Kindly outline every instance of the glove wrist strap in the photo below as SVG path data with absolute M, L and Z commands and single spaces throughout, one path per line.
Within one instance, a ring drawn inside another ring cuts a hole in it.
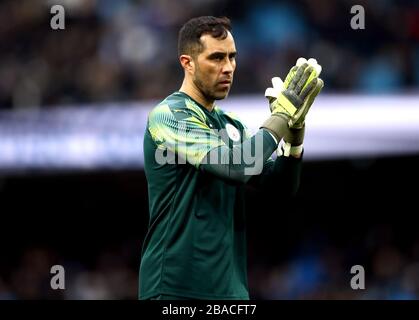
M 288 130 L 289 130 L 287 122 L 288 122 L 288 118 L 286 115 L 279 113 L 274 113 L 262 124 L 261 128 L 262 128 L 266 129 L 274 135 L 276 139 L 276 141 L 281 141 L 282 138 L 286 135 Z

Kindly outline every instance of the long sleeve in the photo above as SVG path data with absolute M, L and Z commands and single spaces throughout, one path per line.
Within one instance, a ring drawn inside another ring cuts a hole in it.
M 162 104 L 149 115 L 148 128 L 153 139 L 157 146 L 156 159 L 159 164 L 171 163 L 184 164 L 188 163 L 200 170 L 215 175 L 219 178 L 238 183 L 247 183 L 252 176 L 262 173 L 267 160 L 277 148 L 277 144 L 270 133 L 266 129 L 261 129 L 254 135 L 240 143 L 229 147 L 215 131 L 208 127 L 205 121 L 205 117 L 198 108 L 171 108 L 167 105 Z
M 229 147 L 216 132 L 208 126 L 200 109 L 192 106 L 178 109 L 163 104 L 150 113 L 148 128 L 153 139 L 157 146 L 156 157 L 157 162 L 161 164 L 170 163 L 184 164 L 189 163 L 199 170 L 209 173 L 229 182 L 243 184 L 248 183 L 258 188 L 269 188 L 273 186 L 277 188 L 279 183 L 292 191 L 298 188 L 298 184 L 301 167 L 301 159 L 279 157 L 274 162 L 270 157 L 277 147 L 277 143 L 270 133 L 264 129 L 260 129 L 253 136 L 249 135 L 240 143 Z
M 229 180 L 240 183 L 247 183 L 252 177 L 260 174 L 264 171 L 266 162 L 278 146 L 268 131 L 261 129 L 253 136 L 242 143 L 231 148 L 224 146 L 212 149 L 201 162 L 200 169 L 215 175 L 223 179 Z
M 303 156 L 300 158 L 278 156 L 275 161 L 271 158 L 266 161 L 263 172 L 260 175 L 252 177 L 249 182 L 250 185 L 256 188 L 270 192 L 280 193 L 282 194 L 294 196 L 298 191 L 300 184 L 302 168 L 302 162 Z

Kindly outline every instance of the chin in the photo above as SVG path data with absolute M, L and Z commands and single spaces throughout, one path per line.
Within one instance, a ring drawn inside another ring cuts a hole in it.
M 224 92 L 226 93 L 221 93 L 215 96 L 215 100 L 220 100 L 224 99 L 228 96 L 229 92 Z
M 222 96 L 218 96 L 214 99 L 217 100 L 222 100 L 226 98 L 227 96 L 228 95 L 224 95 Z

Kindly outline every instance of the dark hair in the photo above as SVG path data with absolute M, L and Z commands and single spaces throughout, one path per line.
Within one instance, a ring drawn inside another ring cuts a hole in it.
M 230 19 L 226 17 L 200 16 L 200 17 L 192 18 L 183 25 L 179 32 L 178 43 L 178 55 L 187 54 L 194 56 L 203 51 L 203 45 L 200 40 L 200 37 L 204 34 L 210 34 L 213 38 L 225 39 L 232 29 Z

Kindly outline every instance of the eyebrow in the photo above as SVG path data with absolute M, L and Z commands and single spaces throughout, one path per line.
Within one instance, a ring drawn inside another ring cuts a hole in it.
M 227 54 L 225 52 L 217 51 L 212 53 L 207 57 L 210 59 L 221 57 L 225 57 Z M 235 51 L 230 53 L 229 52 L 229 57 L 235 57 L 237 56 L 237 52 Z

